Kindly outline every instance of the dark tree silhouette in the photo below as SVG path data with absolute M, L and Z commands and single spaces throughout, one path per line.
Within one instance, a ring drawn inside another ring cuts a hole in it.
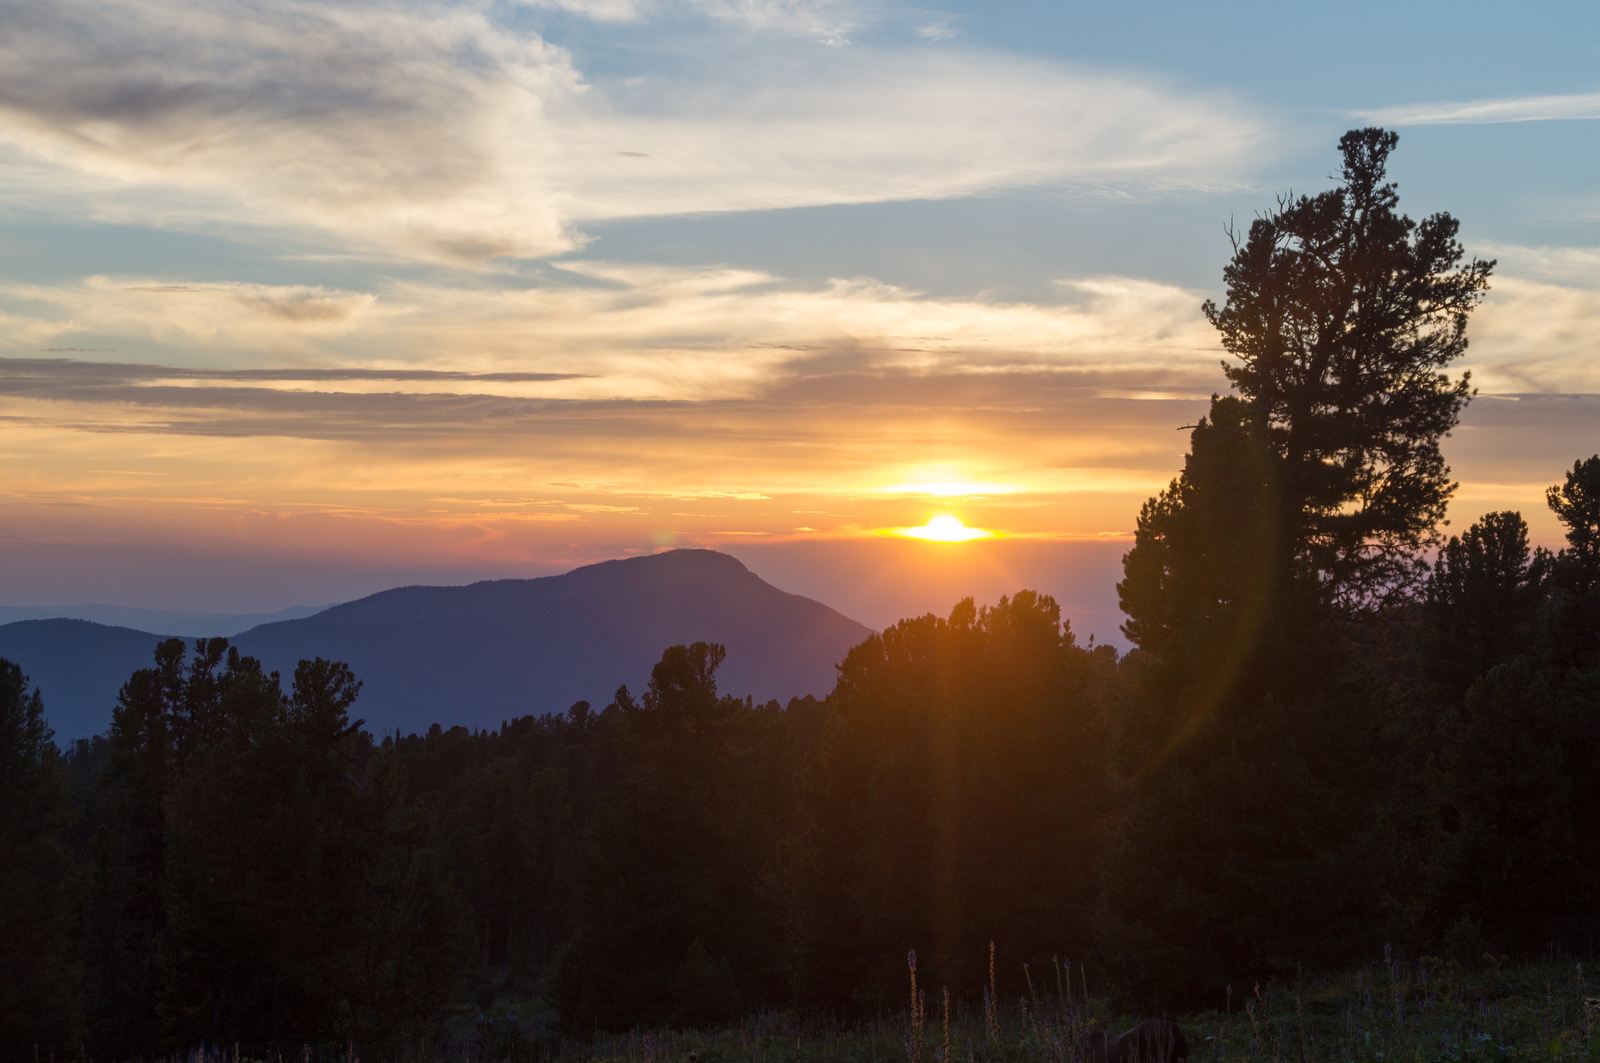
M 1525 946 L 1530 941 L 1560 942 L 1583 948 L 1596 927 L 1592 912 L 1593 886 L 1582 879 L 1584 836 L 1576 830 L 1575 775 L 1587 767 L 1571 760 L 1574 719 L 1550 674 L 1534 668 L 1520 656 L 1491 670 L 1467 692 L 1463 711 L 1446 718 L 1444 747 L 1430 770 L 1430 786 L 1445 812 L 1433 848 L 1427 881 L 1427 908 L 1445 942 L 1463 961 L 1478 962 L 1487 946 L 1501 951 Z
M 1590 580 L 1600 575 L 1600 454 L 1589 459 L 1576 462 L 1562 484 L 1551 486 L 1547 491 L 1547 504 L 1567 529 L 1568 553 L 1572 564 L 1584 570 L 1583 575 Z
M 232 653 L 212 743 L 193 752 L 170 801 L 163 1015 L 176 1043 L 353 1039 L 386 1048 L 428 1032 L 439 1007 L 459 991 L 461 930 L 448 878 L 432 848 L 432 817 L 406 804 L 404 771 L 390 752 L 373 753 L 348 714 L 361 686 L 345 665 L 320 659 L 298 663 L 289 696 L 252 660 Z
M 577 1029 L 627 1028 L 640 1023 L 671 1021 L 701 1025 L 782 1000 L 785 978 L 784 957 L 774 911 L 759 893 L 762 869 L 773 859 L 793 776 L 775 706 L 757 708 L 738 698 L 718 694 L 715 674 L 726 653 L 720 644 L 696 643 L 669 647 L 653 670 L 647 692 L 636 700 L 624 686 L 601 717 L 601 727 L 613 728 L 617 778 L 597 807 L 581 872 L 575 937 L 561 972 L 559 991 L 565 1019 Z
M 1429 788 L 1439 805 L 1438 825 L 1428 869 L 1428 916 L 1445 943 L 1465 958 L 1474 959 L 1487 947 L 1510 951 L 1530 941 L 1558 942 L 1576 950 L 1589 947 L 1600 927 L 1600 857 L 1591 841 L 1600 831 L 1600 456 L 1581 461 L 1546 493 L 1549 506 L 1566 529 L 1567 546 L 1552 561 L 1542 553 L 1529 563 L 1524 528 L 1516 515 L 1490 514 L 1444 552 L 1434 577 L 1452 593 L 1434 596 L 1435 656 L 1454 649 L 1477 657 L 1454 662 L 1471 682 L 1463 697 L 1447 698 L 1442 715 L 1444 743 L 1428 773 Z M 1479 676 L 1470 673 L 1474 663 L 1492 665 Z
M 1210 414 L 1195 427 L 1183 472 L 1170 488 L 1145 503 L 1137 522 L 1136 545 L 1125 557 L 1124 579 L 1118 584 L 1119 601 L 1128 618 L 1122 631 L 1178 685 L 1163 705 L 1173 727 L 1181 726 L 1179 717 L 1205 711 L 1238 683 L 1252 681 L 1255 652 L 1276 618 L 1287 575 L 1279 564 L 1285 532 L 1278 503 L 1280 463 L 1258 429 L 1247 402 L 1231 396 L 1214 400 Z
M 1425 586 L 1423 600 L 1429 623 L 1423 663 L 1450 702 L 1457 703 L 1468 687 L 1495 665 L 1526 651 L 1533 636 L 1533 623 L 1542 603 L 1552 560 L 1548 550 L 1530 548 L 1527 525 L 1520 513 L 1507 511 L 1487 514 L 1460 536 L 1452 536 L 1442 549 Z
M 30 694 L 19 666 L 0 658 L 0 1056 L 11 1060 L 71 1055 L 82 1031 L 76 928 L 78 885 L 67 838 L 73 817 L 67 770 L 52 740 L 37 690 Z
M 1384 727 L 1377 690 L 1358 667 L 1347 621 L 1371 618 L 1414 586 L 1453 488 L 1438 447 L 1470 396 L 1469 382 L 1446 372 L 1466 348 L 1465 320 L 1485 292 L 1492 263 L 1463 260 L 1455 220 L 1441 213 L 1417 223 L 1398 212 L 1395 186 L 1384 179 L 1395 134 L 1364 128 L 1343 136 L 1340 186 L 1313 197 L 1285 198 L 1252 224 L 1225 271 L 1227 300 L 1203 307 L 1235 361 L 1224 366 L 1239 395 L 1218 397 L 1195 430 L 1183 475 L 1142 510 L 1119 590 L 1129 636 L 1139 646 L 1138 691 L 1122 727 L 1117 762 L 1129 781 L 1101 903 L 1101 939 L 1130 987 L 1177 1003 L 1233 978 L 1273 975 L 1288 958 L 1339 963 L 1383 931 L 1374 911 L 1387 867 L 1372 824 L 1395 779 L 1380 753 Z
M 1284 542 L 1299 576 L 1315 579 L 1332 601 L 1358 605 L 1408 582 L 1418 549 L 1432 544 L 1452 489 L 1438 440 L 1454 426 L 1471 393 L 1467 375 L 1452 380 L 1445 369 L 1466 351 L 1466 319 L 1485 293 L 1494 263 L 1474 259 L 1464 265 L 1456 220 L 1444 213 L 1416 222 L 1398 212 L 1395 185 L 1385 181 L 1388 158 L 1399 138 L 1393 133 L 1371 127 L 1344 134 L 1339 145 L 1343 158 L 1339 187 L 1312 197 L 1282 198 L 1277 208 L 1254 221 L 1225 272 L 1227 299 L 1221 309 L 1208 301 L 1205 312 L 1238 362 L 1224 368 L 1279 460 Z
M 808 1005 L 874 1009 L 897 1003 L 903 990 L 906 950 L 917 948 L 929 984 L 981 985 L 990 940 L 1003 950 L 1006 971 L 1018 977 L 1023 960 L 1043 971 L 1054 954 L 1082 958 L 1089 948 L 1096 881 L 1093 858 L 1110 795 L 1105 753 L 1106 691 L 1116 674 L 1117 656 L 1109 647 L 1081 648 L 1051 598 L 1026 590 L 981 610 L 968 598 L 945 619 L 931 615 L 902 621 L 854 648 L 841 666 L 825 734 L 809 767 L 803 798 L 804 828 L 786 844 L 782 877 L 800 996 Z
M 1600 455 L 1576 463 L 1562 483 L 1548 488 L 1547 503 L 1566 528 L 1567 545 L 1555 560 L 1552 573 L 1553 609 L 1550 650 L 1559 665 L 1590 669 L 1600 663 Z
M 408 802 L 403 769 L 392 750 L 377 751 L 347 714 L 361 687 L 345 665 L 319 659 L 299 662 L 287 697 L 278 677 L 219 639 L 197 640 L 192 658 L 181 639 L 160 644 L 154 667 L 136 672 L 120 692 L 102 786 L 103 823 L 90 845 L 93 885 L 89 912 L 86 1002 L 93 1054 L 110 1058 L 147 1056 L 204 1042 L 259 1045 L 357 1039 L 381 1048 L 430 1029 L 440 1007 L 458 993 L 462 935 L 455 897 L 432 845 L 432 818 Z

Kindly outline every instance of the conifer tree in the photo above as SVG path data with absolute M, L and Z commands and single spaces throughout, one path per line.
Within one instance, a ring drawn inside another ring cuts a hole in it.
M 67 771 L 45 722 L 39 691 L 28 692 L 26 678 L 16 664 L 0 658 L 0 1056 L 11 1060 L 73 1055 L 82 1033 L 77 949 L 78 881 L 66 837 L 73 818 Z
M 647 692 L 636 700 L 624 686 L 601 717 L 601 727 L 613 728 L 616 779 L 596 811 L 581 873 L 575 941 L 561 972 L 559 990 L 564 1019 L 576 1029 L 627 1028 L 641 1023 L 673 1021 L 699 1026 L 782 1001 L 785 965 L 775 914 L 760 893 L 761 876 L 783 831 L 783 814 L 791 772 L 779 720 L 770 712 L 717 692 L 715 674 L 726 652 L 719 644 L 698 643 L 669 647 L 654 668 Z
M 1576 777 L 1586 766 L 1572 762 L 1572 720 L 1550 673 L 1534 668 L 1525 656 L 1494 667 L 1468 690 L 1462 710 L 1446 718 L 1444 745 L 1428 779 L 1442 812 L 1429 868 L 1427 905 L 1434 934 L 1463 961 L 1477 963 L 1485 950 L 1510 951 L 1541 941 L 1583 947 L 1596 927 L 1590 908 L 1596 890 L 1581 877 L 1584 844 L 1576 826 Z
M 1450 702 L 1444 715 L 1443 744 L 1427 778 L 1439 812 L 1427 878 L 1429 928 L 1465 959 L 1476 960 L 1486 947 L 1509 952 L 1531 941 L 1555 942 L 1578 951 L 1588 947 L 1600 929 L 1600 859 L 1590 841 L 1600 830 L 1600 456 L 1581 461 L 1546 493 L 1549 506 L 1566 529 L 1567 546 L 1553 559 L 1537 555 L 1530 564 L 1521 518 L 1508 530 L 1507 514 L 1492 514 L 1442 555 L 1434 580 L 1450 589 L 1429 604 L 1451 607 L 1435 625 L 1445 628 L 1442 643 L 1482 654 L 1473 636 L 1488 633 L 1498 663 L 1476 675 L 1461 703 Z M 1501 548 L 1469 550 L 1470 542 L 1494 543 Z
M 92 841 L 85 997 L 91 1054 L 114 1058 L 155 1053 L 165 1047 L 158 1009 L 162 981 L 160 967 L 167 909 L 163 896 L 168 848 L 167 802 L 178 771 L 178 738 L 188 702 L 185 663 L 188 649 L 181 639 L 168 639 L 156 647 L 154 667 L 136 671 L 121 688 L 112 719 L 109 763 L 101 780 L 109 819 Z
M 155 667 L 138 671 L 124 687 L 114 717 L 106 786 L 110 820 L 91 844 L 95 880 L 88 927 L 90 1048 L 98 1056 L 117 1058 L 187 1050 L 201 1043 L 242 1043 L 264 1052 L 271 1045 L 355 1041 L 382 1050 L 429 1031 L 444 1004 L 458 996 L 465 958 L 458 900 L 434 843 L 432 815 L 409 800 L 404 773 L 393 750 L 376 751 L 349 712 L 361 687 L 345 665 L 318 659 L 299 663 L 287 696 L 278 677 L 220 639 L 198 640 L 192 658 L 180 639 L 158 646 Z
M 1452 536 L 1442 548 L 1424 588 L 1423 601 L 1427 619 L 1423 661 L 1433 680 L 1440 685 L 1447 703 L 1458 705 L 1467 688 L 1494 666 L 1529 650 L 1535 618 L 1544 600 L 1552 558 L 1547 550 L 1530 548 L 1527 524 L 1517 511 L 1488 513 L 1459 536 Z
M 1550 650 L 1558 666 L 1591 669 L 1600 664 L 1600 455 L 1576 462 L 1561 484 L 1551 486 L 1547 493 L 1547 504 L 1566 528 L 1567 545 L 1554 561 L 1552 576 L 1553 603 Z
M 1203 307 L 1233 359 L 1224 368 L 1238 395 L 1218 398 L 1193 432 L 1184 474 L 1141 512 L 1119 593 L 1138 654 L 1139 689 L 1123 729 L 1117 762 L 1127 780 L 1125 809 L 1105 864 L 1107 884 L 1100 915 L 1102 942 L 1131 986 L 1171 1002 L 1204 1000 L 1226 981 L 1271 974 L 1298 961 L 1340 963 L 1385 929 L 1374 916 L 1383 867 L 1373 826 L 1393 779 L 1383 771 L 1380 706 L 1361 674 L 1351 624 L 1412 593 L 1453 488 L 1439 446 L 1471 395 L 1469 381 L 1447 371 L 1466 348 L 1466 318 L 1483 296 L 1493 262 L 1463 261 L 1456 220 L 1443 213 L 1415 222 L 1402 214 L 1385 166 L 1398 138 L 1383 130 L 1363 128 L 1342 137 L 1340 185 L 1313 197 L 1286 197 L 1252 224 L 1224 273 L 1228 299 Z
M 1357 608 L 1407 585 L 1416 572 L 1417 551 L 1433 544 L 1453 488 L 1438 445 L 1471 397 L 1469 373 L 1452 379 L 1447 368 L 1467 350 L 1466 320 L 1486 292 L 1494 262 L 1464 259 L 1457 220 L 1441 212 L 1417 222 L 1397 212 L 1397 186 L 1385 181 L 1388 158 L 1399 140 L 1393 132 L 1370 128 L 1347 132 L 1338 144 L 1343 158 L 1340 186 L 1312 197 L 1283 198 L 1276 208 L 1255 220 L 1226 270 L 1227 300 L 1221 308 L 1208 301 L 1203 309 L 1235 361 L 1224 364 L 1225 374 L 1249 406 L 1252 419 L 1278 458 L 1284 549 L 1297 579 L 1313 581 L 1331 602 Z
M 1079 647 L 1053 599 L 1026 590 L 983 609 L 967 598 L 946 619 L 932 615 L 904 620 L 854 647 L 841 666 L 825 732 L 810 762 L 802 798 L 803 828 L 785 844 L 782 881 L 800 998 L 805 1004 L 852 1009 L 891 1006 L 901 998 L 907 949 L 917 949 L 923 978 L 955 987 L 984 984 L 989 941 L 1003 950 L 1008 995 L 1024 961 L 1046 970 L 1052 955 L 1083 958 L 1090 946 L 1092 909 L 1098 886 L 1093 857 L 1107 808 L 1105 691 L 1117 670 L 1114 651 Z

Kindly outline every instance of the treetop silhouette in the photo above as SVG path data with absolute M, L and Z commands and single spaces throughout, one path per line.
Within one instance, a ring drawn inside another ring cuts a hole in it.
M 1495 263 L 1474 258 L 1464 264 L 1457 220 L 1442 212 L 1418 222 L 1398 212 L 1396 185 L 1384 179 L 1398 135 L 1375 127 L 1346 132 L 1339 145 L 1343 160 L 1339 186 L 1312 197 L 1281 196 L 1276 207 L 1254 220 L 1224 273 L 1228 294 L 1222 308 L 1208 300 L 1203 309 L 1237 363 L 1224 363 L 1228 379 L 1251 406 L 1257 427 L 1280 460 L 1283 517 L 1295 569 L 1318 582 L 1329 599 L 1347 606 L 1366 603 L 1410 582 L 1417 550 L 1432 545 L 1454 487 L 1438 446 L 1472 395 L 1468 373 L 1453 379 L 1446 369 L 1467 350 L 1466 318 L 1482 299 Z

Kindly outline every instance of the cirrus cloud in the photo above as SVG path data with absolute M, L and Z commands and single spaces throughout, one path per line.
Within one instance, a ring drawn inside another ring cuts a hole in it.
M 1357 112 L 1357 117 L 1379 124 L 1403 126 L 1453 124 L 1492 124 L 1512 122 L 1600 119 L 1600 92 L 1576 94 L 1524 96 L 1400 105 Z
M 284 229 L 345 251 L 467 262 L 505 256 L 549 256 L 581 246 L 583 222 L 627 217 L 960 196 L 1032 185 L 1115 193 L 1231 186 L 1266 132 L 1260 119 L 1227 96 L 1184 94 L 1145 80 L 978 51 L 838 49 L 796 60 L 789 34 L 748 60 L 597 85 L 577 68 L 569 52 L 474 5 L 152 0 L 0 0 L 0 169 L 14 207 L 179 227 Z

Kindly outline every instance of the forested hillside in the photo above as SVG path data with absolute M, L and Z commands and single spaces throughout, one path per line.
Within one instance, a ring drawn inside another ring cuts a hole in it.
M 492 1017 L 523 1047 L 651 1025 L 703 1028 L 769 1010 L 864 1021 L 905 1007 L 909 949 L 922 987 L 948 988 L 969 1017 L 1020 999 L 1022 1029 L 1047 971 L 1074 971 L 1117 1005 L 1149 1014 L 1225 1006 L 1386 955 L 1432 958 L 1413 970 L 1463 972 L 1513 956 L 1592 957 L 1600 918 L 1600 454 L 1551 471 L 1547 503 L 1566 533 L 1557 552 L 1533 548 L 1521 513 L 1487 513 L 1448 539 L 1439 530 L 1453 488 L 1439 448 L 1472 392 L 1450 369 L 1493 264 L 1464 259 L 1448 215 L 1411 222 L 1383 177 L 1392 134 L 1348 133 L 1339 188 L 1279 205 L 1238 241 L 1224 305 L 1206 307 L 1229 349 L 1235 394 L 1214 398 L 1177 480 L 1144 507 L 1119 588 L 1134 651 L 1080 644 L 1051 599 L 1031 591 L 900 622 L 848 651 L 829 696 L 759 704 L 719 692 L 722 644 L 666 646 L 645 689 L 487 728 L 376 735 L 362 728 L 359 676 L 319 657 L 280 677 L 223 640 L 169 641 L 122 686 L 109 735 L 57 750 L 20 668 L 0 667 L 0 1055 L 147 1059 L 205 1044 L 394 1056 L 429 1039 L 485 1054 Z M 1403 1014 L 1402 961 L 1386 959 L 1393 1015 Z M 1252 1051 L 1269 1058 L 1250 1003 Z

